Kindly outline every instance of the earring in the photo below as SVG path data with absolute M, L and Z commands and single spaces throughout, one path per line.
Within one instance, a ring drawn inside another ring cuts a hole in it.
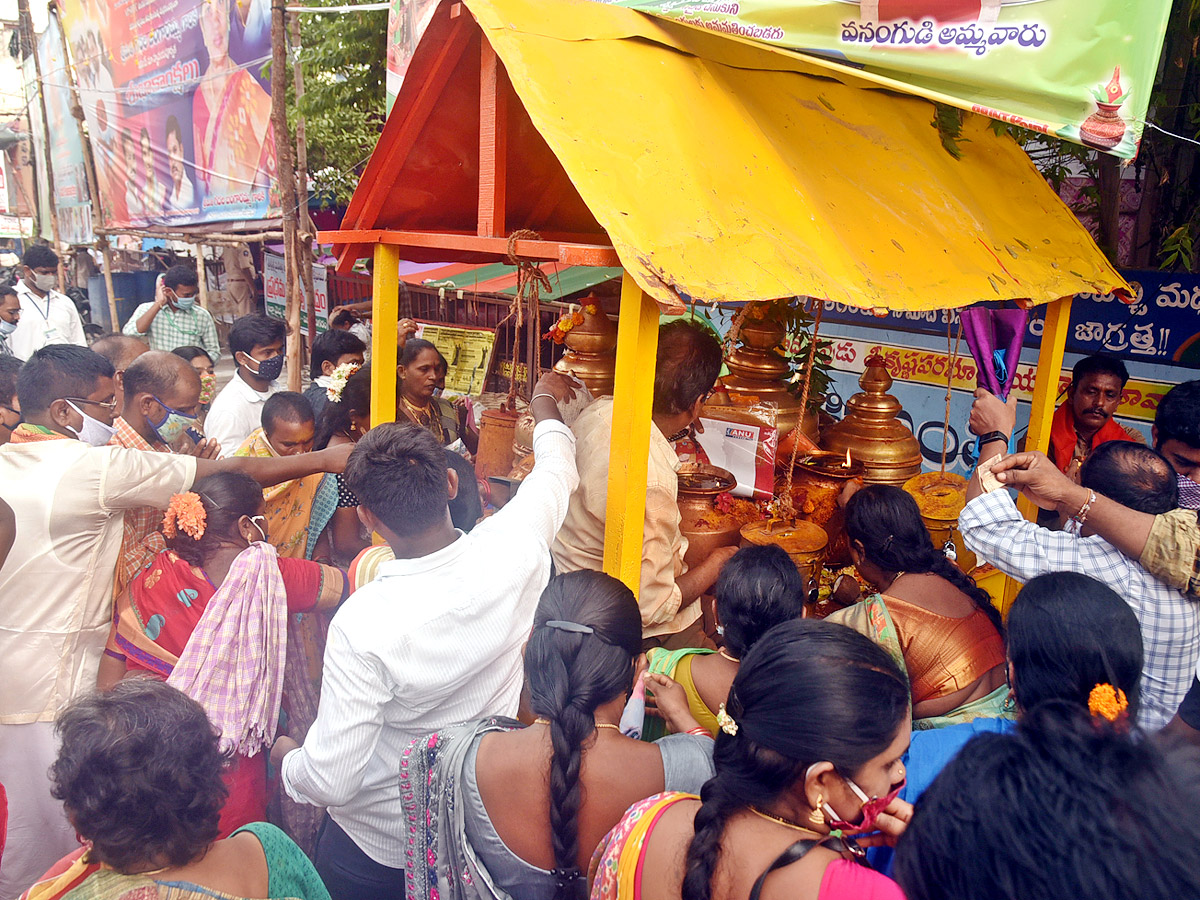
M 824 802 L 823 796 L 819 795 L 817 799 L 817 803 L 808 816 L 808 820 L 814 825 L 820 826 L 825 824 L 826 819 L 824 814 L 821 809 Z

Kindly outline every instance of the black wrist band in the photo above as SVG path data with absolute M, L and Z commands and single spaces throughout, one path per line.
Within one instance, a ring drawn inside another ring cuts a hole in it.
M 991 442 L 1001 442 L 1007 445 L 1009 442 L 1009 436 L 1000 431 L 991 431 L 979 437 L 981 447 Z

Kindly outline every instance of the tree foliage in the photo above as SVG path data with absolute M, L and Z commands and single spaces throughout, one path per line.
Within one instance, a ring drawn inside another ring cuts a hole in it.
M 290 79 L 288 98 L 289 122 L 294 130 L 299 113 L 304 116 L 308 154 L 308 170 L 318 195 L 326 205 L 343 205 L 350 199 L 363 166 L 373 150 L 385 119 L 385 93 L 387 10 L 345 13 L 305 14 L 300 17 L 301 46 L 291 50 L 299 55 L 303 70 L 304 94 L 297 106 Z M 335 5 L 345 0 L 320 0 L 305 5 Z

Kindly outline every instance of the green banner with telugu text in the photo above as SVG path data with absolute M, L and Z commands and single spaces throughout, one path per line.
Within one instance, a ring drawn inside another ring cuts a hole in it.
M 1141 137 L 1171 5 L 1170 0 L 787 0 L 602 0 L 708 30 L 805 53 L 861 70 L 864 76 L 899 89 L 1127 158 L 1134 158 Z

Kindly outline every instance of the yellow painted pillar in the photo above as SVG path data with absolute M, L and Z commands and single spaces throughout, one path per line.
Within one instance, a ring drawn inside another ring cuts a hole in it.
M 398 319 L 399 281 L 398 271 L 400 252 L 397 246 L 379 243 L 375 245 L 373 279 L 371 361 L 371 425 L 394 421 L 396 414 L 397 343 L 396 330 Z
M 1026 450 L 1048 451 L 1051 426 L 1058 394 L 1059 377 L 1063 367 L 1066 340 L 1068 335 L 1072 297 L 1068 296 L 1046 305 L 1045 323 L 1039 351 L 1029 425 L 1024 446 Z M 1006 615 L 1021 585 L 1013 579 L 1007 578 L 1000 611 Z M 1018 508 L 1030 522 L 1036 519 L 1037 507 L 1023 495 L 1018 500 Z
M 622 282 L 614 391 L 613 420 L 606 513 L 604 571 L 621 580 L 637 595 L 639 591 L 647 483 L 647 472 L 659 319 L 659 310 L 655 301 L 643 292 L 629 273 L 625 271 Z

